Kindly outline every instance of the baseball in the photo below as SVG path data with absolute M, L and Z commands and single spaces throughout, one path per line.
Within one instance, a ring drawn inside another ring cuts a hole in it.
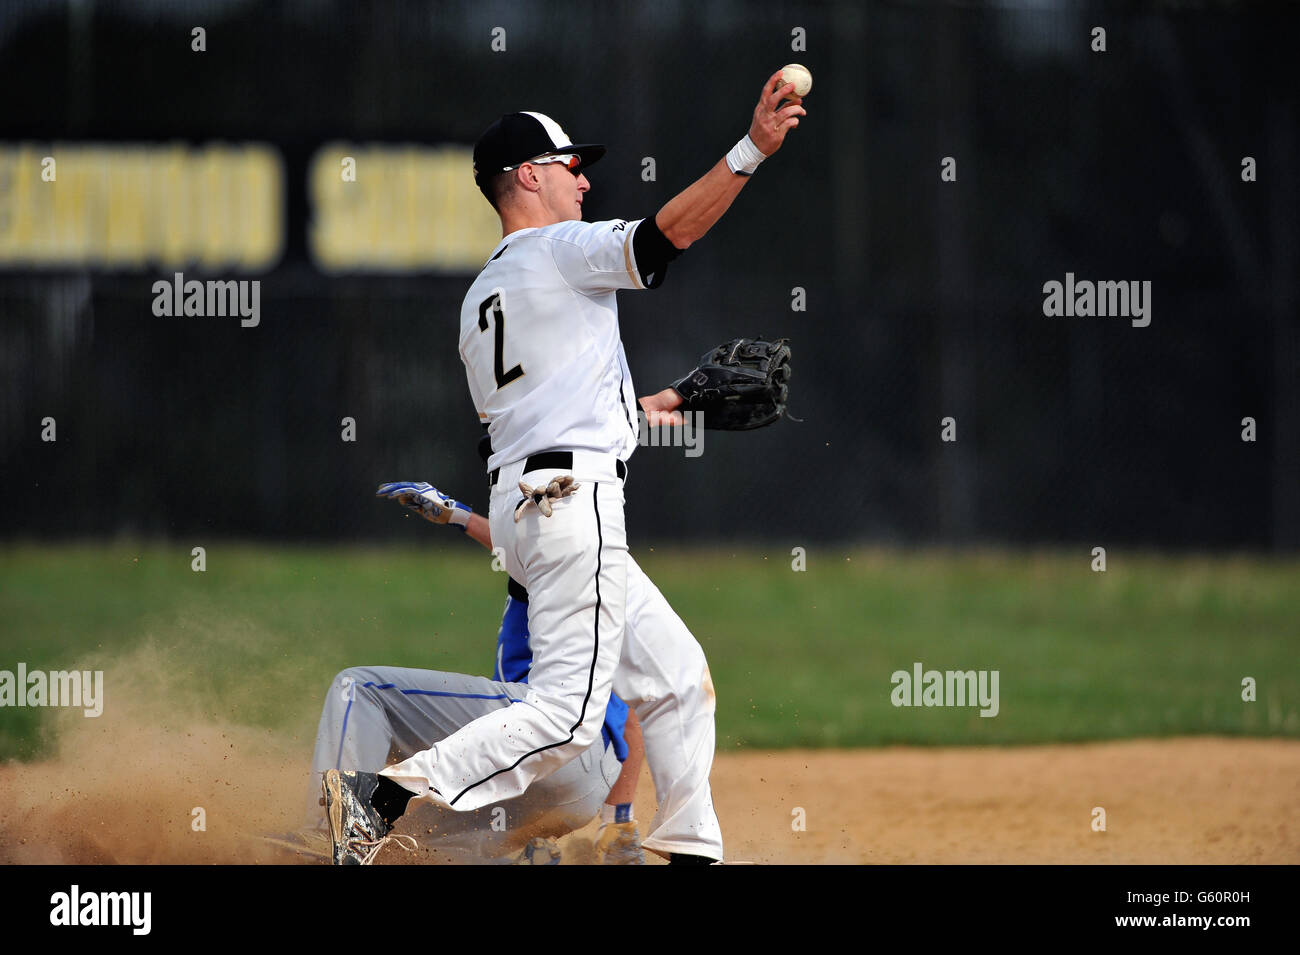
M 812 79 L 810 71 L 801 64 L 790 64 L 782 67 L 782 83 L 794 83 L 794 95 L 800 97 L 806 96 L 810 92 L 812 85 Z

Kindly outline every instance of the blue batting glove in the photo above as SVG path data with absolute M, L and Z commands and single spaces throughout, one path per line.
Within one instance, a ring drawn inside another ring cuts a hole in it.
M 394 499 L 413 512 L 435 524 L 450 524 L 464 531 L 472 510 L 469 506 L 459 502 L 427 483 L 421 482 L 394 482 L 380 485 L 375 496 Z

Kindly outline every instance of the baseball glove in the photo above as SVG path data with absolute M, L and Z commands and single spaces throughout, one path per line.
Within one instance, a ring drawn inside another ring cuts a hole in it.
M 773 423 L 785 413 L 791 369 L 791 350 L 786 339 L 767 340 L 739 338 L 720 346 L 702 357 L 699 366 L 671 386 L 684 400 L 679 410 L 703 412 L 703 427 L 713 430 L 736 431 L 756 429 Z

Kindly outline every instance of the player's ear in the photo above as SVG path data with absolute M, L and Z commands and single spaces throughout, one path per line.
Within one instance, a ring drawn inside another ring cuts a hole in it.
M 526 163 L 514 171 L 515 185 L 529 192 L 539 192 L 541 187 L 541 179 L 537 166 Z

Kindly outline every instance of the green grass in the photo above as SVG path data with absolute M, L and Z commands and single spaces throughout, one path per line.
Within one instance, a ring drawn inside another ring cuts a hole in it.
M 1300 563 L 1247 558 L 1171 558 L 1110 552 L 1107 573 L 1090 572 L 1090 555 L 809 550 L 806 572 L 793 572 L 787 550 L 663 551 L 635 555 L 705 647 L 718 691 L 718 741 L 723 748 L 903 744 L 1002 744 L 1209 733 L 1300 737 Z M 248 724 L 311 734 L 321 695 L 332 674 L 350 664 L 385 664 L 487 673 L 491 667 L 506 578 L 489 570 L 490 556 L 457 538 L 416 549 L 287 548 L 213 543 L 207 550 L 207 572 L 193 573 L 188 545 L 9 546 L 0 549 L 0 669 L 106 669 L 110 705 L 113 693 L 185 695 L 207 712 Z M 999 670 L 1000 713 L 981 719 L 974 708 L 893 707 L 890 674 L 916 662 L 935 669 Z M 0 758 L 32 757 L 45 745 L 39 727 L 50 711 L 0 708 Z M 1256 679 L 1258 702 L 1241 701 L 1241 680 Z

